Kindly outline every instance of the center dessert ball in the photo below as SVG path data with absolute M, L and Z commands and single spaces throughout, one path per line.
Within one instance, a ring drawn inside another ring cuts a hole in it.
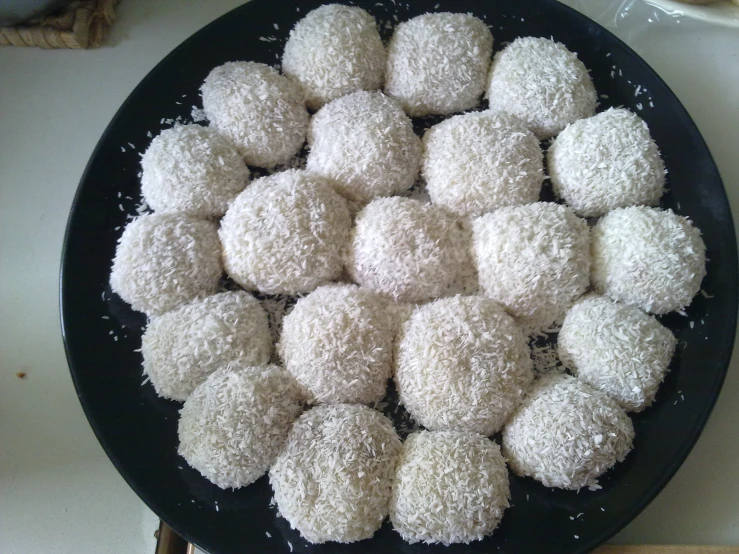
M 340 276 L 351 227 L 351 217 L 345 200 L 336 193 L 325 179 L 299 170 L 290 170 L 256 180 L 235 199 L 222 220 L 219 233 L 223 248 L 225 268 L 231 277 L 245 288 L 272 294 L 293 294 L 310 291 Z
M 400 400 L 414 419 L 430 430 L 454 430 L 475 432 L 488 436 L 497 432 L 522 399 L 533 378 L 530 354 L 523 332 L 509 315 L 495 302 L 479 296 L 457 297 L 438 300 L 417 308 L 403 327 L 399 339 L 396 367 L 396 382 Z
M 397 197 L 374 200 L 357 215 L 351 243 L 352 249 L 348 263 L 348 270 L 353 279 L 361 285 L 386 295 L 397 301 L 418 302 L 451 294 L 452 288 L 474 271 L 468 253 L 470 236 L 461 223 L 444 209 L 412 199 Z

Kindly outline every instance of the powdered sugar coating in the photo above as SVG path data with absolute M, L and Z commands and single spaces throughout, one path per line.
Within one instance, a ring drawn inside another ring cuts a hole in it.
M 154 138 L 142 158 L 141 192 L 148 205 L 157 212 L 182 212 L 206 218 L 223 216 L 230 202 L 249 184 L 250 172 L 235 147 L 214 129 L 196 125 L 178 125 L 163 131 Z
M 243 364 L 231 364 L 214 372 L 192 392 L 182 408 L 178 427 L 179 443 L 178 453 L 206 478 L 222 489 L 243 487 L 254 482 L 268 470 L 285 443 L 292 423 L 302 411 L 298 387 L 290 375 L 276 366 L 249 367 Z
M 682 310 L 689 305 L 700 289 L 701 281 L 706 274 L 705 259 L 706 248 L 699 231 L 687 218 L 676 214 L 669 210 L 639 206 L 616 209 L 600 219 L 592 230 L 592 263 L 591 278 L 594 289 L 615 299 L 637 306 L 650 313 L 659 314 Z
M 302 91 L 296 83 L 281 75 L 273 67 L 253 62 L 229 62 L 213 69 L 206 78 L 201 88 L 204 110 L 212 126 L 235 144 L 246 163 L 253 166 L 270 168 L 287 162 L 298 153 L 305 140 L 309 116 L 304 104 Z
M 665 169 L 658 147 L 651 137 L 646 122 L 627 109 L 611 109 L 589 118 L 576 121 L 559 134 L 550 147 L 547 154 L 548 168 L 555 194 L 566 201 L 578 215 L 585 217 L 598 217 L 616 208 L 632 205 L 657 205 L 664 191 Z
M 402 302 L 418 302 L 454 293 L 454 287 L 462 281 L 466 275 L 474 272 L 469 254 L 470 238 L 463 225 L 444 209 L 407 198 L 392 197 L 373 200 L 356 217 L 351 242 L 352 249 L 346 267 L 353 280 L 363 286 Z
M 345 200 L 336 193 L 325 179 L 300 170 L 289 170 L 256 180 L 236 198 L 222 220 L 219 233 L 223 246 L 225 268 L 231 277 L 244 288 L 272 294 L 292 294 L 310 291 L 339 277 L 342 271 L 345 250 L 349 241 L 351 225 L 351 217 Z
M 147 214 L 134 219 L 125 228 L 117 246 L 110 277 L 111 289 L 136 310 L 151 315 L 158 315 L 193 300 L 215 293 L 223 270 L 220 259 L 221 253 L 216 224 L 182 214 Z
M 536 136 L 542 140 L 554 136 L 576 120 L 592 116 L 597 105 L 597 94 L 587 69 L 574 53 L 568 50 L 563 44 L 545 38 L 523 37 L 515 40 L 495 55 L 488 78 L 487 98 L 491 109 L 507 112 L 522 119 Z
M 174 400 L 184 401 L 200 383 L 216 370 L 230 363 L 239 361 L 243 364 L 257 366 L 268 362 L 271 354 L 272 342 L 266 313 L 254 297 L 242 290 L 217 294 L 191 303 L 151 319 L 142 338 L 143 369 L 159 395 Z
M 412 186 L 418 175 L 421 156 L 421 140 L 414 134 L 412 122 L 395 101 L 379 92 L 366 92 L 362 91 L 347 95 L 331 102 L 318 111 L 312 118 L 308 132 L 309 154 L 307 160 L 307 170 L 333 180 L 336 190 L 349 200 L 364 204 L 376 197 L 389 196 L 403 192 Z
M 486 77 L 492 53 L 493 35 L 482 20 L 467 14 L 442 12 L 420 15 L 398 25 L 389 44 L 385 88 L 385 93 L 399 101 L 408 114 L 415 117 L 431 114 L 448 114 L 472 108 L 478 103 L 485 88 Z
M 538 200 L 544 176 L 542 154 L 538 139 L 517 119 L 507 115 L 487 111 L 454 116 L 430 128 L 425 134 L 423 140 L 424 149 L 422 171 L 432 203 L 443 206 L 461 216 L 478 216 L 504 206 L 533 203 Z
M 476 219 L 473 223 L 473 248 L 481 288 L 486 296 L 501 303 L 529 331 L 546 329 L 563 318 L 568 308 L 588 288 L 590 272 L 589 230 L 586 222 L 575 215 L 570 208 L 557 204 L 539 202 L 523 206 L 505 207 Z
M 401 444 L 391 422 L 379 412 L 362 405 L 335 404 L 318 406 L 305 413 L 295 422 L 284 448 L 269 472 L 270 480 L 279 512 L 309 543 L 323 543 L 329 541 L 348 543 L 371 537 L 388 514 L 394 471 Z
M 396 330 L 395 315 L 388 301 L 370 290 L 351 285 L 344 284 L 323 286 L 298 301 L 290 314 L 285 317 L 279 347 L 280 355 L 288 371 L 297 379 L 309 401 L 319 403 L 358 403 L 369 404 L 379 401 L 385 394 L 387 383 L 393 371 L 392 348 Z
M 596 479 L 618 462 L 622 461 L 631 450 L 634 434 L 633 423 L 613 399 L 571 376 L 564 374 L 550 374 L 538 379 L 522 404 L 504 427 L 502 437 L 502 451 L 512 471 L 518 475 L 532 477 L 546 486 L 574 490 L 587 487 L 593 490 L 600 488 Z
M 646 314 L 636 307 L 618 303 L 604 296 L 589 294 L 579 299 L 568 313 L 558 336 L 558 348 L 560 360 L 580 379 L 613 398 L 626 411 L 640 411 L 651 404 L 666 373 L 677 343 L 674 334 L 653 317 Z
M 384 80 L 386 53 L 379 34 L 374 17 L 361 8 L 334 4 L 328 4 L 311 11 L 295 25 L 291 31 L 283 53 L 282 69 L 286 76 L 298 82 L 302 87 L 308 108 L 316 110 L 328 102 L 347 94 L 361 90 L 376 90 L 381 88 Z
M 481 540 L 495 530 L 509 505 L 510 493 L 508 470 L 498 445 L 485 437 L 471 433 L 448 431 L 421 431 L 411 434 L 405 441 L 399 458 L 390 507 L 390 518 L 394 528 L 406 542 L 413 544 L 417 542 L 451 544 Z
M 520 402 L 533 379 L 532 363 L 528 346 L 521 328 L 497 303 L 479 296 L 455 296 L 420 306 L 403 326 L 398 342 L 395 379 L 400 401 L 415 420 L 429 430 L 453 430 L 479 433 L 488 436 L 498 432 L 505 421 Z

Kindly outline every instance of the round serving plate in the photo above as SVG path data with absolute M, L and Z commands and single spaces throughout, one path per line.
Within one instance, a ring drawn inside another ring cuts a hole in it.
M 253 1 L 226 15 L 192 36 L 155 67 L 123 104 L 98 143 L 80 183 L 69 218 L 61 271 L 62 326 L 70 370 L 82 405 L 94 431 L 117 469 L 151 509 L 180 534 L 211 554 L 253 552 L 384 553 L 585 552 L 595 548 L 633 519 L 674 475 L 696 441 L 717 398 L 729 363 L 736 327 L 737 299 L 737 250 L 729 205 L 715 164 L 697 128 L 677 98 L 651 68 L 621 41 L 597 24 L 554 0 L 443 1 L 352 2 L 375 15 L 386 39 L 395 23 L 429 11 L 469 12 L 485 20 L 493 30 L 496 51 L 518 36 L 552 37 L 576 52 L 590 70 L 600 96 L 600 110 L 613 106 L 627 106 L 647 121 L 668 167 L 668 191 L 661 204 L 689 217 L 702 230 L 710 261 L 703 289 L 684 315 L 672 314 L 660 319 L 678 335 L 680 346 L 653 406 L 633 417 L 636 433 L 634 452 L 600 479 L 602 490 L 577 492 L 548 489 L 533 480 L 511 477 L 512 504 L 494 535 L 481 542 L 449 547 L 407 545 L 387 521 L 372 539 L 349 545 L 308 545 L 270 505 L 272 494 L 266 476 L 247 488 L 225 492 L 203 478 L 177 455 L 177 421 L 180 404 L 160 399 L 142 376 L 140 341 L 145 319 L 109 291 L 108 278 L 117 240 L 140 200 L 139 159 L 154 135 L 177 121 L 192 121 L 191 107 L 200 107 L 199 86 L 212 68 L 227 61 L 246 60 L 278 64 L 289 29 L 320 1 Z

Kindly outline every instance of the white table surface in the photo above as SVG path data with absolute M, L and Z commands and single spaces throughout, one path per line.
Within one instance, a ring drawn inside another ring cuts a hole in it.
M 204 2 L 181 0 L 125 0 L 119 7 L 119 20 L 104 48 L 87 51 L 44 51 L 36 49 L 0 48 L 0 552 L 5 554 L 54 553 L 58 554 L 153 553 L 157 519 L 124 483 L 99 446 L 77 401 L 64 356 L 58 319 L 58 272 L 63 235 L 69 207 L 87 160 L 109 120 L 132 89 L 163 56 L 200 27 L 240 4 L 241 0 L 211 0 Z M 629 22 L 652 12 L 637 0 L 614 31 L 633 45 L 674 90 L 698 124 L 720 168 L 735 214 L 739 205 L 739 36 L 737 31 L 685 20 L 678 24 L 650 24 L 647 32 L 635 32 Z M 656 500 L 612 541 L 622 543 L 739 544 L 739 370 L 735 354 L 724 388 L 704 433 L 681 469 Z M 587 0 L 582 11 L 604 23 L 613 25 L 607 0 Z M 16 378 L 16 372 L 26 372 L 26 379 Z

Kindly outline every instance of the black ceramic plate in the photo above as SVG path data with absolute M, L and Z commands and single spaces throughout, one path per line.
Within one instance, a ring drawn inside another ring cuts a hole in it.
M 277 64 L 288 30 L 319 1 L 254 1 L 218 20 L 193 36 L 161 62 L 126 100 L 98 144 L 80 184 L 68 223 L 61 277 L 62 323 L 69 364 L 81 403 L 95 433 L 120 473 L 153 511 L 187 539 L 212 553 L 305 551 L 318 553 L 423 552 L 585 552 L 600 544 L 634 518 L 672 477 L 698 438 L 719 393 L 729 361 L 735 334 L 737 303 L 737 253 L 730 210 L 716 166 L 694 123 L 668 87 L 632 50 L 595 23 L 552 0 L 416 1 L 378 6 L 375 0 L 355 2 L 379 18 L 386 38 L 396 15 L 401 20 L 432 10 L 471 12 L 491 24 L 497 48 L 519 36 L 551 36 L 569 46 L 591 70 L 603 107 L 625 105 L 645 118 L 668 166 L 669 191 L 661 204 L 690 217 L 703 232 L 710 260 L 703 288 L 707 295 L 698 295 L 685 316 L 674 314 L 662 319 L 680 338 L 680 347 L 654 405 L 634 418 L 636 436 L 634 452 L 601 479 L 603 490 L 574 492 L 547 489 L 531 479 L 512 478 L 512 505 L 493 537 L 474 544 L 449 548 L 406 545 L 387 522 L 373 539 L 350 545 L 308 546 L 269 506 L 271 491 L 266 478 L 240 491 L 222 491 L 204 480 L 176 454 L 178 404 L 158 399 L 150 385 L 143 385 L 139 345 L 144 319 L 110 293 L 107 283 L 116 241 L 139 197 L 139 154 L 150 142 L 149 136 L 178 118 L 188 121 L 192 105 L 200 105 L 198 88 L 212 67 L 234 59 Z

